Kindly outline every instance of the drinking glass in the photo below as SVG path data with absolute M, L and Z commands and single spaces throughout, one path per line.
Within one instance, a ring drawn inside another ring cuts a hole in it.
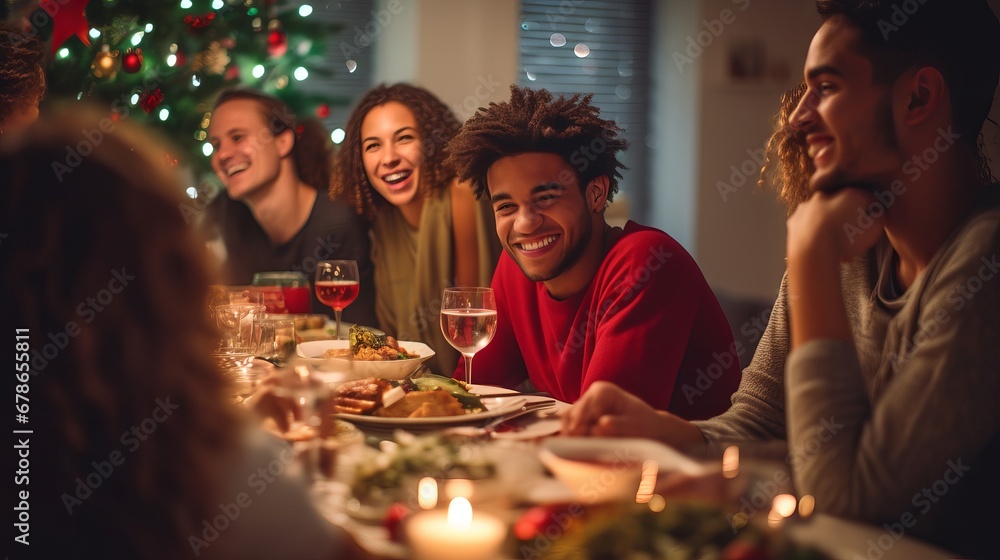
M 311 312 L 310 286 L 308 278 L 303 272 L 284 271 L 256 272 L 252 280 L 252 285 L 263 289 L 280 290 L 282 297 L 282 310 L 268 310 L 270 313 L 306 314 Z
M 336 339 L 339 340 L 341 335 L 341 318 L 342 310 L 349 305 L 358 297 L 360 289 L 358 268 L 356 262 L 352 260 L 328 260 L 317 263 L 315 282 L 315 287 L 318 299 L 324 304 L 333 308 L 336 320 Z
M 217 320 L 217 314 L 215 308 L 221 305 L 232 304 L 243 304 L 266 305 L 265 294 L 255 286 L 249 285 L 211 285 L 210 290 L 209 303 L 208 307 L 213 320 Z
M 287 406 L 288 430 L 281 436 L 291 444 L 306 477 L 310 482 L 319 476 L 319 458 L 325 402 L 331 395 L 330 386 L 318 377 L 307 364 L 293 363 L 286 367 L 279 369 L 264 382 L 271 386 L 271 392 Z
M 285 365 L 295 353 L 295 332 L 294 321 L 287 319 L 265 319 L 258 321 L 259 337 L 256 357 L 263 358 L 276 365 Z
M 497 320 L 495 297 L 492 288 L 478 287 L 457 287 L 444 289 L 441 310 L 441 329 L 448 342 L 465 357 L 465 382 L 471 385 L 473 356 L 491 341 L 495 332 Z
M 214 309 L 219 333 L 219 343 L 214 353 L 215 359 L 234 386 L 235 396 L 245 397 L 253 390 L 259 373 L 252 371 L 252 364 L 259 341 L 259 330 L 255 324 L 264 317 L 265 307 L 258 304 L 234 303 L 217 305 Z

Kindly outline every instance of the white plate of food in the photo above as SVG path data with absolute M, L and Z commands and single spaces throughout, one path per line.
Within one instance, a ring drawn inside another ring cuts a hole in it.
M 513 397 L 486 397 L 479 399 L 486 410 L 454 415 L 441 416 L 399 417 L 366 414 L 336 413 L 336 417 L 363 425 L 402 429 L 429 426 L 444 426 L 480 422 L 522 409 L 533 397 Z M 474 395 L 501 392 L 494 387 L 475 385 L 469 385 L 467 390 Z M 448 391 L 412 391 L 407 395 L 415 395 L 433 393 L 444 393 Z
M 362 358 L 332 357 L 327 353 L 333 354 L 350 352 L 350 344 L 348 340 L 319 340 L 300 343 L 297 347 L 297 354 L 321 370 L 353 371 L 352 378 L 373 377 L 396 380 L 402 380 L 417 370 L 419 366 L 436 354 L 427 344 L 411 341 L 399 341 L 398 346 L 409 354 L 419 356 L 414 358 L 398 359 L 367 360 Z
M 384 417 L 380 416 L 337 413 L 337 417 L 357 424 L 397 428 L 406 428 L 420 426 L 438 426 L 458 424 L 487 420 L 519 409 L 526 404 L 526 399 L 508 398 L 486 398 L 481 400 L 487 410 L 455 416 L 411 417 Z

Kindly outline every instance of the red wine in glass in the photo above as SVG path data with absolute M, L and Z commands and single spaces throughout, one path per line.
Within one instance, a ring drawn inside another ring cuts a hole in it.
M 311 309 L 310 291 L 308 286 L 295 286 L 293 287 L 286 287 L 282 288 L 284 296 L 286 308 L 289 313 L 298 314 L 309 313 Z
M 343 309 L 351 303 L 358 297 L 360 290 L 360 285 L 358 281 L 352 281 L 346 280 L 342 281 L 336 280 L 334 281 L 316 281 L 316 287 L 318 299 L 323 303 L 335 309 Z
M 336 319 L 336 339 L 340 340 L 342 310 L 357 298 L 360 290 L 358 269 L 355 260 L 330 260 L 317 263 L 314 285 L 318 299 L 323 303 L 333 308 Z

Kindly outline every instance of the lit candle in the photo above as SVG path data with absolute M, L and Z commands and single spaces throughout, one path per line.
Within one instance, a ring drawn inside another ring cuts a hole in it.
M 418 504 L 421 509 L 432 509 L 437 505 L 438 495 L 437 484 L 436 480 L 430 477 L 423 477 L 418 484 Z
M 635 499 L 636 503 L 648 503 L 653 498 L 657 480 L 659 467 L 655 460 L 645 460 L 642 465 L 642 473 Z
M 736 446 L 728 446 L 724 452 L 722 462 L 723 477 L 731 479 L 737 477 L 739 473 L 739 448 Z
M 811 516 L 815 508 L 815 498 L 811 495 L 804 495 L 799 501 L 799 516 L 804 519 Z
M 494 560 L 507 534 L 507 529 L 503 522 L 495 516 L 482 512 L 473 513 L 470 502 L 465 498 L 459 497 L 451 500 L 447 513 L 440 510 L 422 512 L 409 519 L 406 524 L 406 532 L 414 553 L 416 560 Z
M 792 494 L 779 494 L 772 499 L 772 508 L 768 515 L 768 522 L 770 526 L 775 527 L 780 526 L 785 518 L 792 516 L 795 512 L 797 504 L 797 499 Z

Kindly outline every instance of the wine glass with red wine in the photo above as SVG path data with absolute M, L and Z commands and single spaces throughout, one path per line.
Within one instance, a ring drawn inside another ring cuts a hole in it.
M 324 304 L 330 306 L 334 310 L 336 321 L 336 339 L 340 340 L 341 326 L 341 316 L 343 309 L 349 305 L 358 297 L 360 289 L 359 276 L 357 264 L 355 260 L 328 260 L 317 263 L 316 275 L 314 284 L 318 299 Z

